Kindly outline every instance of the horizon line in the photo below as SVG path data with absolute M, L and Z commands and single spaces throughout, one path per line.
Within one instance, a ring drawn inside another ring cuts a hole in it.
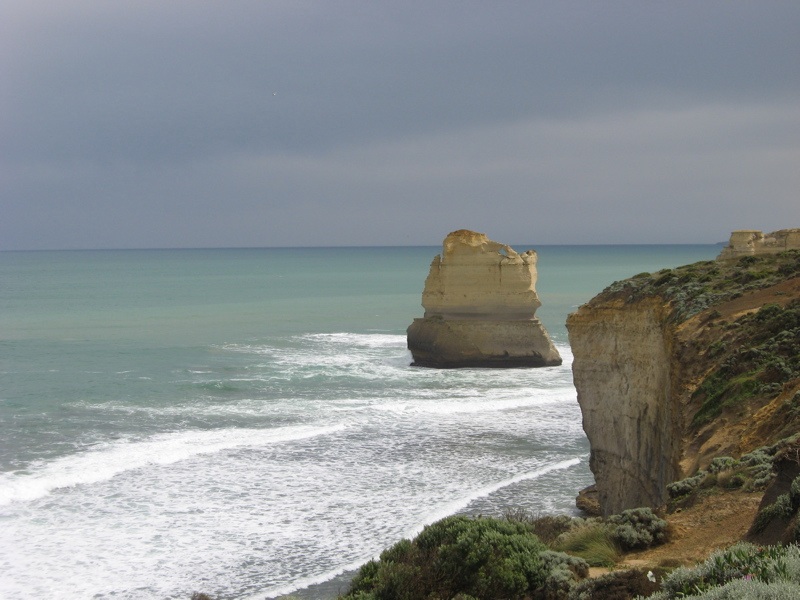
M 402 244 L 368 245 L 335 245 L 261 246 L 179 246 L 169 247 L 165 246 L 141 247 L 96 247 L 74 248 L 44 248 L 0 249 L 2 253 L 19 252 L 87 252 L 110 251 L 173 251 L 204 250 L 289 250 L 312 249 L 353 249 L 376 248 L 439 248 L 440 244 Z M 613 243 L 549 243 L 538 244 L 516 243 L 506 244 L 511 247 L 571 247 L 580 246 L 584 247 L 601 246 L 605 247 L 624 246 L 721 246 L 728 245 L 727 240 L 717 242 L 682 242 L 640 243 L 635 242 Z

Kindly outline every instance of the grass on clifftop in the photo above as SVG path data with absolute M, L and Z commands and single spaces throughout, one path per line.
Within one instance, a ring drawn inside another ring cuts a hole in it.
M 717 308 L 746 294 L 758 292 L 800 276 L 800 250 L 792 250 L 772 255 L 749 256 L 733 261 L 705 261 L 653 273 L 643 273 L 624 281 L 616 282 L 604 290 L 600 297 L 621 297 L 631 303 L 650 297 L 660 297 L 672 308 L 668 320 L 679 324 L 703 312 L 702 321 L 707 330 L 699 356 L 706 358 L 710 371 L 699 374 L 699 384 L 692 396 L 693 405 L 697 407 L 690 426 L 696 430 L 713 421 L 727 410 L 739 412 L 741 407 L 754 400 L 769 401 L 788 389 L 790 393 L 793 383 L 800 379 L 800 299 L 796 298 L 787 302 L 786 292 L 778 291 L 762 307 L 723 317 Z M 784 415 L 788 422 L 800 417 L 800 396 Z
M 702 402 L 693 420 L 693 426 L 699 426 L 717 417 L 726 406 L 733 406 L 756 396 L 773 397 L 782 391 L 784 384 L 800 377 L 800 300 L 795 300 L 784 306 L 769 303 L 756 312 L 746 314 L 727 325 L 728 332 L 723 332 L 722 337 L 709 348 L 709 352 L 719 356 L 718 364 L 703 380 L 693 397 Z
M 642 273 L 626 280 L 616 282 L 604 290 L 602 295 L 625 293 L 631 302 L 650 296 L 660 296 L 671 303 L 673 310 L 673 318 L 678 322 L 683 321 L 718 303 L 734 299 L 747 292 L 768 287 L 790 278 L 800 276 L 800 250 L 791 250 L 772 255 L 747 256 L 735 261 L 704 261 L 671 269 L 666 269 L 653 273 Z

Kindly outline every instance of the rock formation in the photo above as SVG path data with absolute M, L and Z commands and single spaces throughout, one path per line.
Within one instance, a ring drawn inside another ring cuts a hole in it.
M 585 430 L 591 446 L 590 466 L 594 474 L 601 512 L 606 515 L 641 506 L 659 507 L 668 501 L 667 484 L 690 476 L 719 456 L 738 456 L 788 436 L 800 429 L 800 272 L 800 250 L 718 262 L 709 261 L 639 276 L 614 284 L 568 317 L 567 326 L 573 353 L 573 374 Z
M 772 254 L 791 249 L 800 249 L 800 228 L 781 230 L 766 234 L 758 230 L 740 230 L 732 232 L 729 243 L 719 255 L 718 260 L 725 260 L 736 259 L 746 256 Z
M 462 367 L 535 367 L 561 364 L 561 358 L 541 323 L 535 316 L 535 311 L 541 304 L 535 291 L 537 254 L 532 250 L 519 254 L 510 247 L 490 240 L 483 234 L 464 229 L 449 234 L 444 240 L 442 253 L 433 259 L 422 296 L 424 318 L 415 319 L 407 331 L 408 347 L 414 359 L 413 365 L 443 368 Z

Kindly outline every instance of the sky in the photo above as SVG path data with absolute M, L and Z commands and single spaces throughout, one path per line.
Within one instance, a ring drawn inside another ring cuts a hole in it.
M 800 1 L 738 0 L 603 1 L 347 0 L 1 0 L 0 5 L 0 250 L 106 248 L 439 245 L 448 232 L 465 227 L 501 242 L 534 244 L 715 243 L 727 240 L 731 230 L 800 227 Z

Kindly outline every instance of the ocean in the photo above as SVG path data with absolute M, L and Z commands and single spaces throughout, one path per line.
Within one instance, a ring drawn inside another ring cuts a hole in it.
M 573 513 L 575 493 L 593 481 L 572 376 L 565 317 L 616 279 L 716 257 L 720 246 L 543 246 L 513 244 L 518 251 L 534 247 L 539 254 L 537 290 L 543 305 L 537 312 L 564 359 L 562 367 L 503 370 L 435 370 L 411 367 L 404 329 L 422 313 L 420 292 L 437 247 L 71 251 L 0 252 L 0 599 L 186 599 L 199 590 L 218 600 L 273 598 L 288 594 L 307 599 L 329 599 L 344 591 L 353 570 L 395 542 L 452 513 L 499 515 L 514 507 L 538 514 Z

